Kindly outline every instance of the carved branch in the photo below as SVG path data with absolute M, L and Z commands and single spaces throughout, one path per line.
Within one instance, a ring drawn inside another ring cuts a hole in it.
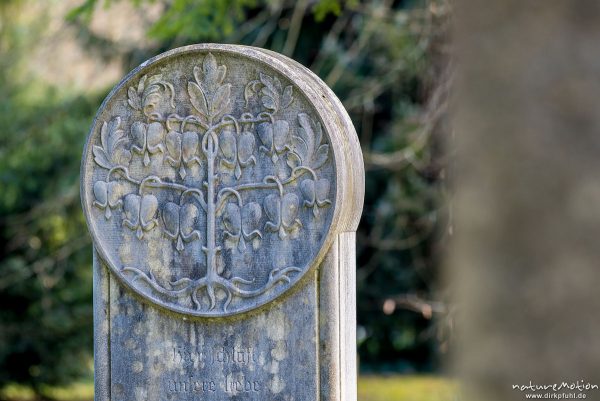
M 241 196 L 237 190 L 227 187 L 220 190 L 217 196 L 217 201 L 216 214 L 220 216 L 222 209 L 225 205 L 225 202 L 229 196 L 234 196 L 237 198 L 238 206 L 241 207 L 243 206 L 243 202 Z
M 129 171 L 127 167 L 121 166 L 116 166 L 109 170 L 108 174 L 107 175 L 106 182 L 110 182 L 111 175 L 116 172 L 120 172 L 122 177 L 124 178 L 131 183 L 136 185 L 140 185 L 141 182 L 133 178 L 129 175 Z
M 199 202 L 204 211 L 206 212 L 207 208 L 206 202 L 201 191 L 195 188 L 191 188 L 186 190 L 182 193 L 180 200 L 180 203 L 183 203 L 183 200 L 186 195 L 190 194 L 195 195 L 195 197 Z

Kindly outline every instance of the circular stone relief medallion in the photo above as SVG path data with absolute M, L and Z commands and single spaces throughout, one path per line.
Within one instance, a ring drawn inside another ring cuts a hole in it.
M 82 198 L 85 214 L 98 252 L 113 273 L 132 290 L 151 302 L 180 313 L 199 316 L 226 316 L 256 308 L 284 294 L 323 256 L 334 214 L 336 194 L 336 171 L 330 137 L 316 109 L 300 86 L 268 62 L 269 56 L 257 50 L 220 46 L 193 46 L 166 53 L 145 63 L 130 74 L 113 90 L 98 112 L 87 142 L 82 167 Z

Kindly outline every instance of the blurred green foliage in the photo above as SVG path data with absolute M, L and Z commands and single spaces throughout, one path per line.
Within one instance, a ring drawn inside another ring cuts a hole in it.
M 358 401 L 460 401 L 460 390 L 457 382 L 448 378 L 427 375 L 409 376 L 391 375 L 393 376 L 363 376 L 358 378 Z M 65 386 L 45 386 L 42 393 L 47 397 L 57 401 L 92 401 L 94 392 L 93 382 L 78 382 Z M 0 397 L 13 401 L 35 401 L 36 395 L 30 388 L 18 385 L 12 384 L 0 390 Z
M 358 233 L 358 328 L 360 363 L 362 371 L 414 372 L 435 370 L 438 352 L 446 350 L 451 319 L 443 290 L 437 283 L 439 256 L 450 227 L 444 201 L 447 155 L 441 150 L 447 132 L 445 113 L 449 81 L 446 30 L 449 10 L 445 0 L 393 1 L 281 0 L 129 0 L 141 8 L 157 2 L 162 4 L 162 15 L 148 30 L 153 44 L 142 43 L 125 58 L 129 70 L 147 58 L 169 48 L 202 41 L 246 44 L 268 48 L 285 54 L 306 65 L 330 85 L 346 106 L 356 127 L 365 156 L 367 181 L 364 215 Z M 78 179 L 81 150 L 93 115 L 105 93 L 66 94 L 47 83 L 41 83 L 23 75 L 22 64 L 27 62 L 26 49 L 44 32 L 33 27 L 25 32 L 14 17 L 24 12 L 21 0 L 0 1 L 0 242 L 0 386 L 9 382 L 27 383 L 37 389 L 48 383 L 59 383 L 89 372 L 92 340 L 91 279 L 91 248 L 79 204 Z M 109 5 L 110 1 L 84 0 L 68 16 L 70 24 L 85 32 L 89 19 Z M 93 42 L 93 46 L 118 47 L 107 38 Z
M 457 382 L 441 377 L 424 375 L 412 376 L 368 376 L 360 377 L 358 383 L 358 401 L 457 401 L 462 399 L 460 389 Z
M 0 232 L 2 245 L 0 251 L 0 385 L 9 382 L 27 383 L 37 390 L 41 384 L 61 382 L 88 373 L 92 340 L 90 248 L 81 213 L 77 186 L 80 152 L 90 120 L 100 99 L 81 96 L 62 98 L 54 88 L 31 81 L 22 76 L 23 55 L 35 40 L 36 30 L 23 31 L 23 27 L 6 23 L 19 5 L 5 2 L 0 5 L 0 103 Z

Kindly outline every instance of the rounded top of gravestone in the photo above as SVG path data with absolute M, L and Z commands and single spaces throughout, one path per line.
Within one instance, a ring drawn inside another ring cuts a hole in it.
M 339 232 L 355 230 L 362 206 L 364 172 L 356 134 L 339 100 L 316 76 L 288 58 L 255 48 L 229 45 L 194 45 L 167 52 L 143 63 L 113 89 L 96 115 L 83 155 L 81 192 L 83 207 L 96 250 L 111 272 L 133 291 L 150 302 L 179 313 L 196 316 L 226 316 L 257 308 L 284 294 L 321 261 Z

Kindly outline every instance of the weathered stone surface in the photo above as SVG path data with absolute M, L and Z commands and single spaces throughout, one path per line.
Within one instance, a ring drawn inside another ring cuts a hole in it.
M 89 136 L 82 165 L 82 202 L 97 254 L 94 265 L 95 272 L 96 400 L 183 400 L 200 399 L 352 400 L 354 392 L 354 234 L 362 205 L 363 167 L 356 135 L 340 102 L 314 75 L 290 60 L 259 49 L 227 45 L 199 45 L 173 50 L 146 62 L 131 73 L 113 90 L 98 112 Z

